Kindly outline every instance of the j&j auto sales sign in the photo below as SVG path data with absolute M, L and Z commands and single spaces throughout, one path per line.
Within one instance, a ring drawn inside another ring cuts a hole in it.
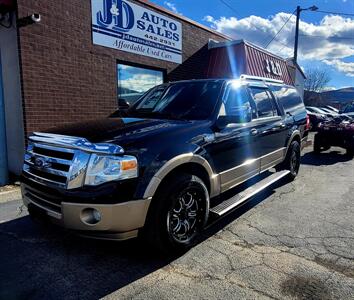
M 165 16 L 144 8 L 126 0 L 92 0 L 92 23 L 93 43 L 99 45 L 134 53 L 177 63 L 182 63 L 182 28 L 181 23 Z

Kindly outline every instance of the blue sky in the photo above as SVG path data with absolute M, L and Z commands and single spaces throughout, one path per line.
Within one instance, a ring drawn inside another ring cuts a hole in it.
M 290 0 L 252 0 L 248 1 L 238 0 L 152 0 L 152 2 L 176 11 L 193 20 L 231 36 L 236 39 L 244 38 L 264 47 L 289 17 L 298 5 L 305 8 L 315 5 L 322 11 L 344 12 L 354 14 L 354 0 L 300 0 L 296 1 Z M 301 15 L 300 35 L 299 63 L 305 70 L 314 66 L 328 69 L 332 79 L 328 85 L 329 88 L 340 88 L 354 85 L 354 17 L 304 11 Z M 268 46 L 269 50 L 285 57 L 291 56 L 294 37 L 295 18 L 293 15 L 277 38 Z M 223 3 L 227 3 L 233 10 Z

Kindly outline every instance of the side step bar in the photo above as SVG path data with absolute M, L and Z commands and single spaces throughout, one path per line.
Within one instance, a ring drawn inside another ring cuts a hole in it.
M 271 185 L 282 178 L 289 174 L 291 172 L 288 170 L 284 170 L 275 173 L 269 176 L 250 187 L 230 198 L 224 201 L 216 206 L 211 208 L 210 212 L 218 216 L 222 216 L 231 210 L 235 208 L 255 195 Z

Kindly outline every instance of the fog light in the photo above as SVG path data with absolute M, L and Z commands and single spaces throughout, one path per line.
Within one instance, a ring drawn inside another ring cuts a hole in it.
M 101 215 L 99 211 L 93 208 L 85 208 L 81 213 L 81 219 L 85 224 L 94 225 L 101 221 Z

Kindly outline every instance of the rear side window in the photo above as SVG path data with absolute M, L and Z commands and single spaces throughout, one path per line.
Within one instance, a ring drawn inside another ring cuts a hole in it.
M 253 99 L 256 105 L 258 117 L 259 118 L 273 117 L 276 113 L 275 108 L 272 103 L 273 101 L 267 89 L 263 88 L 254 87 L 250 87 L 249 89 Z
M 283 106 L 285 113 L 294 111 L 300 108 L 303 108 L 304 106 L 303 102 L 296 89 L 291 87 L 277 86 L 273 86 L 272 88 L 275 95 L 279 100 L 280 104 Z

